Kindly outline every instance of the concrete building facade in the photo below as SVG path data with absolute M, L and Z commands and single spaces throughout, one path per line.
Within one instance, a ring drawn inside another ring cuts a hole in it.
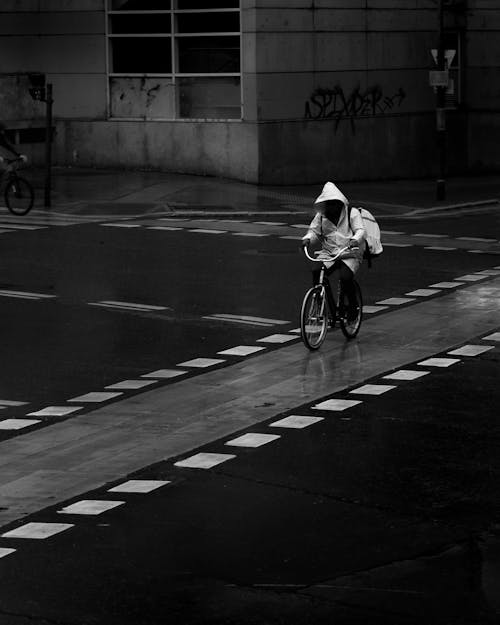
M 98 167 L 140 168 L 221 176 L 257 183 L 277 184 L 316 183 L 328 179 L 369 179 L 430 176 L 437 172 L 435 93 L 428 83 L 437 37 L 437 0 L 2 0 L 0 11 L 0 113 L 15 142 L 36 161 L 43 160 L 43 104 L 30 98 L 28 73 L 41 72 L 54 87 L 54 158 L 58 164 Z M 447 96 L 448 146 L 449 173 L 500 170 L 500 32 L 500 0 L 445 0 L 445 38 L 451 78 Z

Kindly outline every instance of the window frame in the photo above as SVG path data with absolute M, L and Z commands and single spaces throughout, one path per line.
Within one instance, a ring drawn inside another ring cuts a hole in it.
M 129 10 L 112 9 L 112 0 L 105 0 L 105 16 L 107 115 L 107 120 L 136 121 L 166 121 L 189 122 L 210 121 L 241 122 L 243 118 L 242 51 L 241 8 L 241 0 L 238 0 L 238 8 L 177 9 L 177 0 L 172 0 L 171 9 Z M 239 78 L 240 106 L 240 116 L 236 118 L 217 118 L 213 117 L 197 118 L 190 118 L 180 117 L 180 108 L 177 90 L 178 79 L 187 78 L 218 78 L 228 77 Z M 113 78 L 161 78 L 170 79 L 174 90 L 173 117 L 118 117 L 112 115 L 111 104 L 111 82 Z M 239 72 L 178 72 L 179 58 L 177 41 L 182 38 L 197 37 L 226 37 L 239 38 Z M 122 39 L 147 38 L 162 38 L 170 41 L 171 61 L 171 72 L 114 72 L 112 68 L 112 40 L 118 38 Z M 185 14 L 239 13 L 239 31 L 181 33 L 177 32 L 177 16 Z M 111 21 L 113 15 L 170 15 L 170 33 L 111 33 Z

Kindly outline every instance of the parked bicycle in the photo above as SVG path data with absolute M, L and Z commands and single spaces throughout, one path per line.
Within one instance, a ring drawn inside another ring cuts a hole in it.
M 337 320 L 345 337 L 350 340 L 357 335 L 361 327 L 363 311 L 362 296 L 359 284 L 354 280 L 355 306 L 355 317 L 352 313 L 354 306 L 348 300 L 339 279 L 337 301 L 335 301 L 326 271 L 325 262 L 334 262 L 342 256 L 349 248 L 345 247 L 332 257 L 319 259 L 311 256 L 306 247 L 303 252 L 310 261 L 322 263 L 318 283 L 306 292 L 301 309 L 300 324 L 302 340 L 307 348 L 311 350 L 318 350 L 324 341 L 329 327 L 334 328 Z
M 22 164 L 26 162 L 25 157 L 7 158 L 0 157 L 0 163 L 5 163 L 6 166 L 2 176 L 5 180 L 4 193 L 5 204 L 11 213 L 18 216 L 26 215 L 30 211 L 33 206 L 34 200 L 34 191 L 32 185 L 23 177 L 18 175 L 17 171 Z

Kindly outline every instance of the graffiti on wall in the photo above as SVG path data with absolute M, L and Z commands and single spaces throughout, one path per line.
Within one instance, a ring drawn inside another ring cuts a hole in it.
M 332 88 L 319 88 L 314 91 L 310 98 L 305 104 L 305 113 L 304 118 L 312 120 L 331 119 L 335 121 L 335 131 L 342 120 L 349 120 L 352 132 L 355 133 L 355 123 L 358 118 L 379 116 L 400 107 L 407 95 L 401 87 L 393 95 L 385 95 L 380 86 L 374 86 L 363 91 L 357 86 L 348 96 L 340 85 Z

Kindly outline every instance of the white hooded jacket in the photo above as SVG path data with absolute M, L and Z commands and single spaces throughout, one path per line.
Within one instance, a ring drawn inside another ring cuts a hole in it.
M 321 211 L 317 212 L 310 225 L 308 231 L 302 240 L 309 240 L 313 243 L 320 242 L 323 247 L 317 259 L 322 259 L 322 252 L 324 257 L 330 257 L 338 253 L 342 248 L 347 246 L 351 238 L 357 239 L 360 249 L 349 252 L 349 257 L 340 259 L 355 273 L 362 263 L 366 235 L 362 219 L 358 210 L 354 208 L 349 210 L 349 202 L 340 190 L 332 182 L 328 182 L 324 185 L 321 195 L 316 199 L 315 204 L 320 204 L 328 200 L 340 200 L 344 206 L 337 226 L 323 215 Z M 331 266 L 333 262 L 324 262 L 327 267 Z

